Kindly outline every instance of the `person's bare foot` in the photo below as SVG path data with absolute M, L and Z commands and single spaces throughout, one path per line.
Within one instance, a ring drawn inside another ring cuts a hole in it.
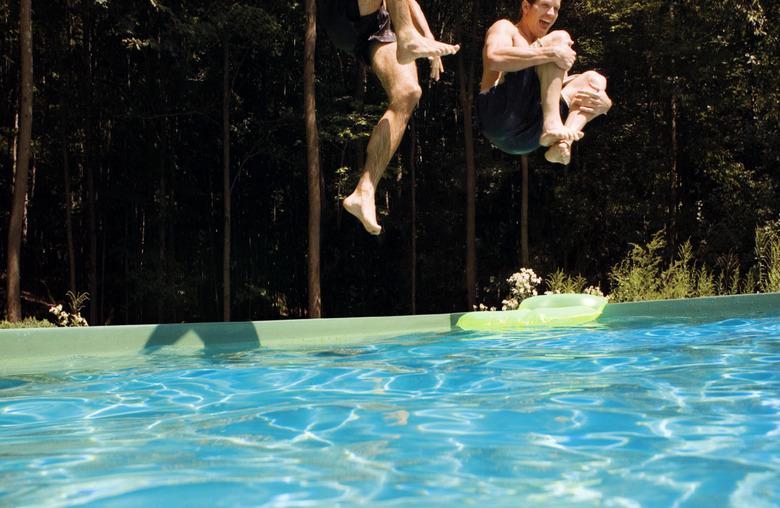
M 552 145 L 546 152 L 544 156 L 547 161 L 558 164 L 567 165 L 570 163 L 571 155 L 571 143 L 562 140 L 557 143 Z
M 407 34 L 397 34 L 397 59 L 400 64 L 408 64 L 419 58 L 439 57 L 456 54 L 460 49 L 460 45 L 452 45 L 440 42 L 433 39 L 426 38 L 415 32 L 411 32 Z
M 360 221 L 367 232 L 372 235 L 380 235 L 382 228 L 377 222 L 375 205 L 373 192 L 361 192 L 356 189 L 352 194 L 343 200 L 343 206 L 345 210 L 354 216 Z
M 568 127 L 561 126 L 549 128 L 545 127 L 540 137 L 540 145 L 545 147 L 550 146 L 559 141 L 564 141 L 571 142 L 580 140 L 585 134 L 581 131 L 576 131 Z

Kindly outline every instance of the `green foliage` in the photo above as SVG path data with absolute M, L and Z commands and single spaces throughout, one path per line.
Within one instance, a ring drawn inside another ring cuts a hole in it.
M 719 257 L 716 264 L 720 269 L 719 273 L 714 282 L 715 286 L 715 294 L 724 295 L 731 295 L 738 294 L 742 292 L 753 292 L 753 287 L 746 290 L 742 287 L 740 260 L 732 253 L 728 253 L 730 254 Z
M 663 230 L 655 234 L 650 241 L 644 246 L 632 243 L 632 248 L 627 257 L 614 266 L 610 274 L 612 289 L 611 295 L 613 302 L 658 299 L 660 283 L 659 278 L 663 261 L 660 253 L 666 246 Z
M 756 229 L 755 240 L 756 238 L 756 255 L 758 278 L 758 287 L 760 292 L 780 292 L 780 221 L 776 221 Z
M 696 285 L 694 293 L 698 296 L 705 297 L 717 295 L 716 282 L 714 277 L 706 266 L 701 266 L 695 276 Z
M 55 317 L 57 326 L 66 327 L 78 327 L 89 326 L 86 320 L 80 313 L 86 303 L 89 299 L 88 293 L 75 293 L 69 290 L 66 294 L 70 311 L 65 311 L 61 304 L 53 306 L 48 311 Z
M 70 312 L 73 314 L 79 314 L 84 307 L 86 303 L 89 299 L 89 294 L 87 293 L 69 291 L 65 293 L 70 307 Z
M 646 258 L 640 261 L 639 265 L 648 266 L 653 266 L 656 271 L 646 272 L 643 268 L 640 272 L 650 277 L 653 282 L 635 293 L 628 288 L 621 287 L 619 281 L 621 280 L 620 271 L 626 268 L 626 264 L 619 265 L 613 276 L 613 280 L 618 281 L 617 289 L 612 293 L 615 301 L 649 300 L 664 299 L 678 299 L 692 297 L 711 296 L 715 294 L 716 285 L 715 279 L 706 266 L 697 266 L 694 259 L 692 247 L 690 241 L 685 241 L 678 250 L 677 254 L 671 261 L 665 269 L 658 271 L 664 264 L 663 258 L 660 253 L 658 248 L 645 250 L 644 254 Z M 665 232 L 661 231 L 650 241 L 657 246 L 665 247 L 666 243 L 662 236 Z M 628 279 L 635 280 L 638 275 L 629 273 Z
M 25 318 L 24 320 L 14 323 L 9 322 L 4 320 L 0 322 L 0 329 L 34 328 L 51 328 L 56 326 L 48 320 L 42 320 L 34 318 Z
M 780 292 L 780 221 L 776 221 L 755 229 L 756 248 L 756 265 L 747 271 L 745 278 L 741 281 L 739 260 L 732 254 L 718 258 L 719 270 L 713 271 L 705 265 L 696 263 L 690 241 L 683 242 L 676 255 L 667 265 L 663 255 L 666 244 L 666 231 L 661 230 L 644 246 L 634 245 L 627 257 L 614 266 L 610 274 L 613 289 L 611 297 L 614 302 L 698 297 L 755 292 Z
M 697 276 L 699 272 L 693 264 L 693 256 L 690 241 L 686 241 L 680 247 L 677 255 L 672 261 L 668 268 L 661 272 L 659 279 L 659 292 L 658 296 L 649 299 L 668 299 L 685 298 L 691 296 L 699 296 L 694 289 L 698 286 Z
M 583 276 L 579 274 L 572 276 L 566 274 L 562 269 L 558 269 L 549 276 L 546 280 L 548 291 L 552 293 L 583 293 L 585 290 L 587 285 L 587 281 Z
M 667 245 L 665 230 L 661 230 L 644 246 L 634 245 L 628 256 L 614 267 L 610 275 L 613 287 L 611 297 L 614 302 L 645 300 L 674 299 L 716 295 L 718 286 L 716 282 L 719 278 L 715 277 L 705 265 L 697 266 L 690 241 L 683 242 L 676 254 L 668 263 L 664 260 L 663 252 Z M 725 274 L 720 279 L 725 280 Z

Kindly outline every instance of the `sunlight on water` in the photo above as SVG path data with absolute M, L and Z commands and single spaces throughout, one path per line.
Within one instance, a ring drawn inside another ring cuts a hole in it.
M 0 379 L 0 506 L 345 506 L 363 504 L 394 506 L 477 504 L 482 506 L 737 507 L 763 508 L 780 505 L 780 320 L 775 319 L 734 319 L 708 324 L 663 323 L 495 334 L 461 333 L 445 336 L 414 336 L 376 345 L 303 352 L 252 352 L 190 356 L 154 354 L 141 366 L 113 372 L 109 361 L 84 360 L 83 367 L 46 375 Z

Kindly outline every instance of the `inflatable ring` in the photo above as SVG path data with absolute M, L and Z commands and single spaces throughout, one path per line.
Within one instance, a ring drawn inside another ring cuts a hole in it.
M 607 302 L 606 298 L 598 296 L 583 294 L 553 294 L 533 297 L 523 300 L 517 310 L 485 312 L 481 311 L 464 313 L 455 324 L 463 330 L 499 330 L 514 329 L 526 327 L 549 327 L 578 325 L 595 320 L 600 316 Z

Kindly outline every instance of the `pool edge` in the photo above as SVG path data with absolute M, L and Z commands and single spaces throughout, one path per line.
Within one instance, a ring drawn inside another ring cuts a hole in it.
M 632 302 L 608 304 L 605 309 L 600 319 L 605 320 L 624 318 L 664 317 L 688 317 L 693 316 L 703 319 L 719 319 L 735 315 L 765 315 L 780 314 L 780 293 L 759 293 L 754 294 L 734 295 L 679 299 Z
M 58 360 L 79 357 L 99 357 L 137 355 L 149 356 L 161 350 L 168 352 L 191 352 L 195 350 L 218 351 L 247 351 L 260 348 L 269 349 L 311 348 L 370 343 L 379 339 L 422 333 L 446 333 L 452 330 L 455 322 L 451 314 L 408 316 L 311 319 L 241 322 L 184 323 L 176 324 L 101 326 L 78 328 L 32 328 L 0 330 L 0 375 L 31 373 L 49 370 Z
M 138 355 L 149 356 L 160 350 L 190 352 L 194 350 L 246 351 L 260 348 L 283 349 L 344 346 L 369 343 L 381 339 L 421 333 L 443 334 L 456 329 L 455 323 L 463 313 L 406 316 L 339 318 L 218 323 L 193 323 L 150 325 L 105 326 L 82 328 L 52 328 L 0 330 L 0 376 L 47 371 L 59 361 L 76 357 Z M 686 317 L 715 320 L 738 315 L 780 315 L 780 293 L 759 294 L 608 304 L 599 321 L 607 323 L 624 319 Z

